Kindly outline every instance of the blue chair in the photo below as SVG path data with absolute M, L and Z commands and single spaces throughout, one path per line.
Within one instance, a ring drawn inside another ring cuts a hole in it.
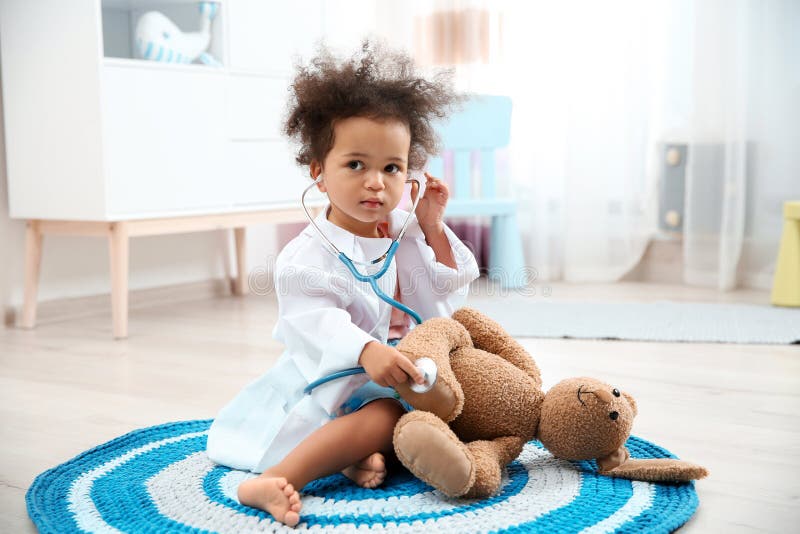
M 521 238 L 516 220 L 516 200 L 497 197 L 495 171 L 495 150 L 508 146 L 510 137 L 511 99 L 504 96 L 485 96 L 472 97 L 464 106 L 463 110 L 451 116 L 447 122 L 439 124 L 437 131 L 440 135 L 444 152 L 453 151 L 453 176 L 446 176 L 444 162 L 441 157 L 429 159 L 428 172 L 437 177 L 442 177 L 452 185 L 451 198 L 445 213 L 445 217 L 491 216 L 491 224 L 488 278 L 499 281 L 504 288 L 516 288 L 524 286 L 527 281 L 523 255 Z M 471 176 L 472 158 L 475 153 L 479 154 L 480 166 L 480 187 L 473 188 L 473 181 Z M 473 189 L 480 189 L 474 194 Z

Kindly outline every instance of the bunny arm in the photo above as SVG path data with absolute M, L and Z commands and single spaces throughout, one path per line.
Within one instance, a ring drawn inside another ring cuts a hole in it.
M 541 388 L 542 383 L 540 370 L 533 359 L 524 348 L 495 321 L 474 309 L 464 307 L 455 311 L 452 317 L 464 326 L 471 336 L 474 346 L 487 352 L 495 354 L 506 360 L 532 378 L 537 388 Z
M 472 346 L 470 335 L 460 323 L 449 318 L 438 317 L 430 319 L 417 326 L 395 347 L 413 362 L 422 357 L 427 357 L 433 360 L 437 367 L 437 379 L 433 388 L 425 393 L 416 393 L 411 390 L 408 383 L 398 384 L 395 388 L 399 395 L 417 410 L 422 410 L 433 413 L 445 422 L 450 422 L 460 415 L 464 404 L 464 393 L 451 368 L 450 353 L 461 347 Z
M 600 474 L 609 476 L 634 480 L 657 482 L 662 481 L 685 482 L 706 477 L 709 473 L 704 467 L 684 461 L 670 458 L 635 459 L 631 457 L 626 447 L 622 447 L 607 457 L 597 459 Z

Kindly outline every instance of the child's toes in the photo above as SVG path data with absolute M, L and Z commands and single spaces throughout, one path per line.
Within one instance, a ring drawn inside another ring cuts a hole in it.
M 383 482 L 384 478 L 381 473 L 376 473 L 367 483 L 367 487 L 369 488 L 373 488 L 377 487 Z
M 295 494 L 295 491 L 292 485 L 293 484 L 287 483 L 283 488 L 283 492 L 286 497 L 291 497 L 294 492 Z
M 292 491 L 292 493 L 288 495 L 289 510 L 293 512 L 299 513 L 302 507 L 302 504 L 300 498 L 299 493 L 295 491 Z M 293 490 L 293 486 L 292 488 L 291 484 L 287 486 L 287 487 Z M 284 493 L 286 490 L 284 488 Z
M 385 470 L 385 461 L 384 456 L 380 453 L 374 453 L 368 457 L 357 464 L 358 467 L 365 470 L 370 470 L 376 472 L 380 471 Z
M 283 523 L 290 527 L 296 526 L 299 522 L 299 515 L 297 512 L 289 510 L 291 511 L 287 511 L 284 517 Z

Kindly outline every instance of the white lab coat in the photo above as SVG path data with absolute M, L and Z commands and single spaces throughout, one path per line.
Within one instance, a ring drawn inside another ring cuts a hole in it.
M 285 350 L 273 368 L 244 388 L 218 415 L 208 433 L 207 454 L 214 462 L 234 468 L 260 473 L 278 462 L 312 432 L 330 420 L 330 416 L 368 377 L 362 374 L 334 380 L 318 387 L 309 395 L 303 395 L 303 388 L 314 380 L 339 370 L 356 366 L 364 344 L 374 340 L 386 343 L 392 307 L 375 296 L 369 284 L 356 281 L 345 265 L 327 249 L 318 233 L 309 225 L 281 251 L 276 262 L 275 283 L 279 308 L 279 317 L 272 336 L 285 345 Z M 458 268 L 454 269 L 437 262 L 416 219 L 413 215 L 391 267 L 378 281 L 379 288 L 392 297 L 399 277 L 401 301 L 425 319 L 451 315 L 464 301 L 470 284 L 479 274 L 474 256 L 449 228 L 444 227 Z M 328 238 L 352 260 L 368 261 L 382 255 L 391 243 L 390 238 L 366 238 L 357 236 L 327 221 L 327 206 L 314 220 Z M 396 237 L 408 212 L 396 208 L 389 217 L 389 236 Z M 380 268 L 381 262 L 375 267 L 365 268 L 357 265 L 362 272 L 372 274 Z

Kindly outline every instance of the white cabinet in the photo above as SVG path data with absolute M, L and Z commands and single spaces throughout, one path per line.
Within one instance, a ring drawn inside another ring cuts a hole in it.
M 31 328 L 35 325 L 37 291 L 44 234 L 90 235 L 108 238 L 114 337 L 126 338 L 129 239 L 140 236 L 234 228 L 237 271 L 233 290 L 239 295 L 247 291 L 246 225 L 304 220 L 298 199 L 309 179 L 294 162 L 292 149 L 280 134 L 287 100 L 293 53 L 308 54 L 321 35 L 323 0 L 296 0 L 282 3 L 264 0 L 220 0 L 217 16 L 211 25 L 209 52 L 222 67 L 159 63 L 134 58 L 137 20 L 145 11 L 159 10 L 185 31 L 197 31 L 201 25 L 197 0 L 0 0 L 0 47 L 10 216 L 27 220 L 24 305 L 20 326 Z
M 135 23 L 141 13 L 152 9 L 164 12 L 188 32 L 198 2 L 182 0 L 3 0 L 0 4 L 0 49 L 2 60 L 10 213 L 14 218 L 108 221 L 278 208 L 296 204 L 307 179 L 293 160 L 293 151 L 280 133 L 287 99 L 292 57 L 298 53 L 307 55 L 322 34 L 323 0 L 276 2 L 261 0 L 222 0 L 212 27 L 211 53 L 224 64 L 220 67 L 165 64 L 131 58 Z
M 103 89 L 102 109 L 105 167 L 108 189 L 106 197 L 109 212 L 116 219 L 183 210 L 217 209 L 233 202 L 226 193 L 228 177 L 227 147 L 230 142 L 225 130 L 226 75 L 209 69 L 182 70 L 131 68 L 126 65 L 106 64 L 102 70 L 101 82 Z

